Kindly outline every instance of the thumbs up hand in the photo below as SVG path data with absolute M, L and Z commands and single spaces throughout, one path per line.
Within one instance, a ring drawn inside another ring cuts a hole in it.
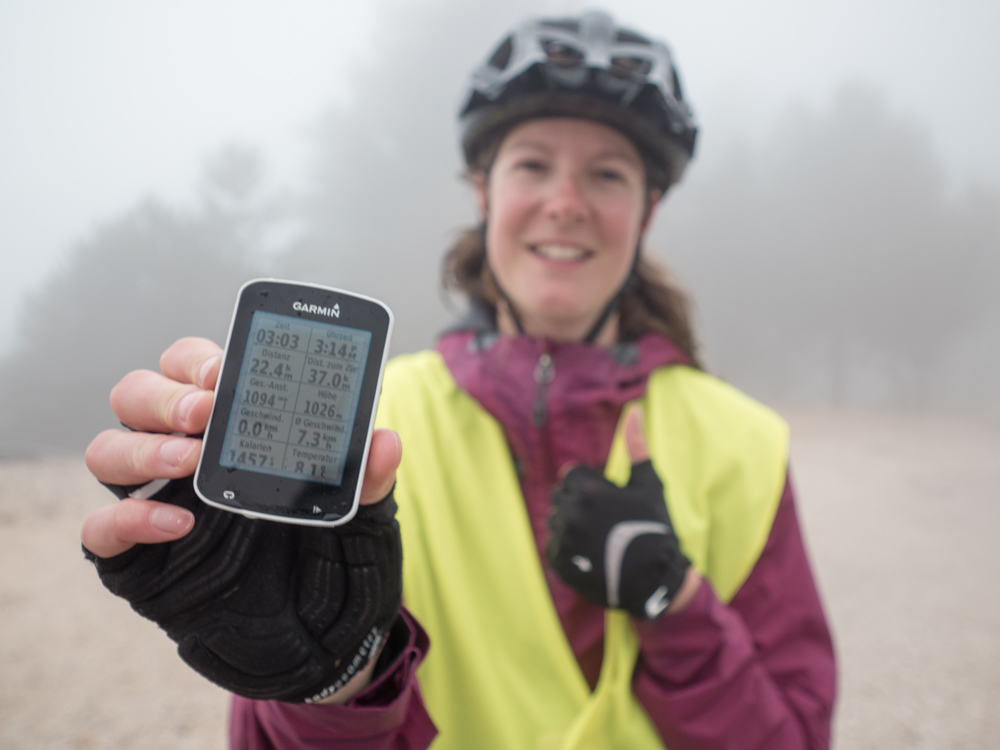
M 618 487 L 606 479 L 599 468 L 577 466 L 570 470 L 552 494 L 552 511 L 548 520 L 550 535 L 546 550 L 549 564 L 562 580 L 584 598 L 603 607 L 624 609 L 637 618 L 654 620 L 669 606 L 684 582 L 690 563 L 682 553 L 666 507 L 663 485 L 650 461 L 639 409 L 634 407 L 626 417 L 625 428 L 626 447 L 633 464 L 630 480 L 625 487 Z
M 642 410 L 634 405 L 626 415 L 624 427 L 624 436 L 628 455 L 633 466 L 650 460 L 650 455 L 644 431 Z

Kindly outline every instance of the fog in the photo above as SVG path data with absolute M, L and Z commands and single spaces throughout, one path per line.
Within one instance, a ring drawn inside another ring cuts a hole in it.
M 65 251 L 61 265 L 22 304 L 18 342 L 0 361 L 0 456 L 81 450 L 97 430 L 115 424 L 106 400 L 110 387 L 128 368 L 156 367 L 159 351 L 182 334 L 224 339 L 236 288 L 255 275 L 283 276 L 343 287 L 384 299 L 396 313 L 395 352 L 423 349 L 461 308 L 461 300 L 442 300 L 437 283 L 440 256 L 457 231 L 474 219 L 470 195 L 461 180 L 453 120 L 467 72 L 512 21 L 539 8 L 519 0 L 498 6 L 443 1 L 432 4 L 385 3 L 377 54 L 362 56 L 351 68 L 347 93 L 326 106 L 320 100 L 306 138 L 307 170 L 294 184 L 275 178 L 266 149 L 243 139 L 217 143 L 191 188 L 192 200 L 137 195 L 127 209 L 100 218 Z M 1000 197 L 996 182 L 950 172 L 925 120 L 900 109 L 891 94 L 859 76 L 845 79 L 826 97 L 783 102 L 771 116 L 740 125 L 722 117 L 715 98 L 700 110 L 692 60 L 678 55 L 703 129 L 699 152 L 686 178 L 666 200 L 646 245 L 692 293 L 708 369 L 774 405 L 894 409 L 957 409 L 1000 414 Z

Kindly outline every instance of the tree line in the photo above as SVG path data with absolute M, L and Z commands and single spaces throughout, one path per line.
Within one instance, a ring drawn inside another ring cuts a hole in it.
M 264 156 L 251 147 L 227 145 L 207 161 L 195 205 L 181 208 L 152 197 L 100 225 L 75 245 L 63 266 L 25 303 L 18 346 L 0 362 L 0 456 L 81 450 L 97 430 L 113 425 L 107 393 L 126 370 L 157 367 L 158 354 L 179 335 L 202 335 L 223 342 L 237 288 L 250 277 L 275 275 L 344 287 L 384 299 L 397 314 L 396 352 L 424 348 L 461 307 L 437 293 L 441 253 L 463 225 L 474 223 L 473 201 L 461 181 L 454 116 L 464 76 L 491 39 L 453 35 L 452 24 L 499 29 L 479 17 L 496 11 L 458 5 L 412 16 L 400 13 L 382 36 L 388 53 L 357 70 L 353 104 L 328 111 L 312 133 L 312 172 L 297 194 L 280 194 L 267 182 Z M 825 108 L 790 107 L 763 138 L 733 144 L 705 170 L 695 161 L 686 180 L 667 200 L 646 249 L 663 260 L 691 291 L 709 369 L 776 405 L 1000 408 L 1000 194 L 994 186 L 951 186 L 918 122 L 890 111 L 878 91 L 850 84 Z

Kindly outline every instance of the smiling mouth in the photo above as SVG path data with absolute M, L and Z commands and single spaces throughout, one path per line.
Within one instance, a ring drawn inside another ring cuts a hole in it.
M 554 244 L 541 244 L 530 246 L 531 252 L 550 260 L 567 262 L 583 260 L 591 255 L 591 252 L 582 248 L 570 246 Z

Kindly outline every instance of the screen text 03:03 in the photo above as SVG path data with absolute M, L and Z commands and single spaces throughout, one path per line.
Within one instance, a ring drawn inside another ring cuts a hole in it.
M 278 333 L 274 330 L 266 329 L 259 329 L 254 337 L 257 344 L 268 346 L 276 346 L 296 350 L 298 347 L 300 338 L 297 334 L 283 333 Z

